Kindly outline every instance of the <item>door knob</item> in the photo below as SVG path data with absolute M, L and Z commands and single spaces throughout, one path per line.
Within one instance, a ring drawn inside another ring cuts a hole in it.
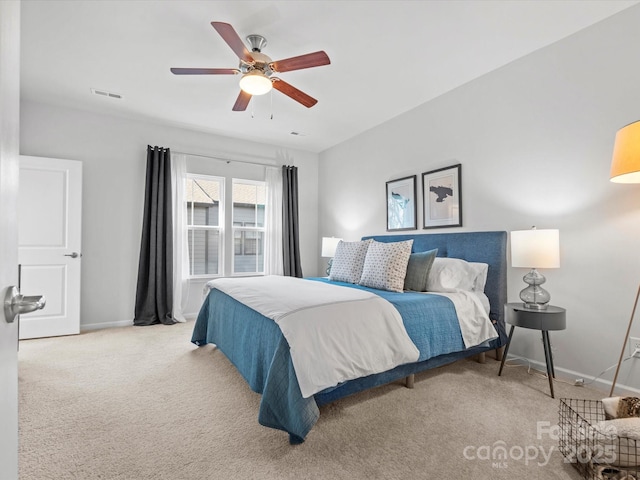
M 67 256 L 72 258 L 76 258 L 82 255 L 75 252 L 70 253 L 72 254 L 66 254 L 63 256 Z
M 12 323 L 18 315 L 33 312 L 33 311 L 43 309 L 46 303 L 46 300 L 44 296 L 25 296 L 19 293 L 18 287 L 10 286 L 6 292 L 4 302 L 4 310 L 5 318 L 8 323 Z

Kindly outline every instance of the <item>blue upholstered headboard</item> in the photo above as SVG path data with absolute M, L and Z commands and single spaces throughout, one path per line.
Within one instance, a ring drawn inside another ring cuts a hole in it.
M 504 305 L 507 300 L 507 262 L 506 255 L 507 235 L 506 231 L 493 231 L 489 232 L 471 232 L 428 234 L 414 234 L 367 236 L 362 239 L 372 238 L 380 242 L 393 242 L 414 239 L 412 252 L 417 252 L 438 249 L 438 256 L 460 258 L 472 262 L 483 262 L 489 265 L 485 292 L 489 299 L 490 305 L 490 319 L 497 323 L 498 332 L 502 341 L 506 341 L 506 334 L 504 324 Z

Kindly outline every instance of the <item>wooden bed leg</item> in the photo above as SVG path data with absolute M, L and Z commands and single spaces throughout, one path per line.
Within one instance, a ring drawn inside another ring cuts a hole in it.
M 412 389 L 414 388 L 414 384 L 415 376 L 414 374 L 409 374 L 405 379 L 405 384 L 406 388 Z
M 503 356 L 505 347 L 504 346 L 498 347 L 500 348 L 495 349 L 496 359 L 497 361 L 501 361 Z
M 485 352 L 482 352 L 477 355 L 477 361 L 482 364 L 486 363 L 486 357 Z

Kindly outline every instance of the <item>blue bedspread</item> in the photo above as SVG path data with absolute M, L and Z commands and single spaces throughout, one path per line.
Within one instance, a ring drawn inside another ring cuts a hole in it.
M 199 346 L 209 343 L 215 344 L 236 367 L 254 391 L 262 395 L 259 414 L 259 424 L 289 432 L 291 443 L 301 443 L 319 418 L 318 404 L 333 400 L 330 389 L 306 399 L 302 397 L 289 352 L 289 346 L 276 323 L 218 290 L 213 288 L 204 302 L 194 327 L 192 342 Z M 418 363 L 400 367 L 411 373 L 407 368 L 430 359 L 466 349 L 465 348 L 453 304 L 447 297 L 418 293 L 398 293 L 382 291 L 345 283 L 331 282 L 338 285 L 370 291 L 381 296 L 393 304 L 401 314 L 408 334 L 420 352 Z M 377 378 L 373 375 L 364 379 L 369 387 L 393 380 L 381 375 Z M 310 278 L 309 280 L 328 282 L 323 278 Z

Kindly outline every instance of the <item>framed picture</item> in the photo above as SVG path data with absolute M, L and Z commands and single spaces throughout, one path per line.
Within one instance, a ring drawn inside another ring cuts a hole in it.
M 424 225 L 424 229 L 448 227 L 462 226 L 461 171 L 461 164 L 455 165 L 423 173 L 422 175 L 423 185 L 423 197 L 424 203 L 423 207 Z
M 417 228 L 416 188 L 417 180 L 417 175 L 407 177 L 386 182 L 387 222 L 387 231 L 411 230 Z

